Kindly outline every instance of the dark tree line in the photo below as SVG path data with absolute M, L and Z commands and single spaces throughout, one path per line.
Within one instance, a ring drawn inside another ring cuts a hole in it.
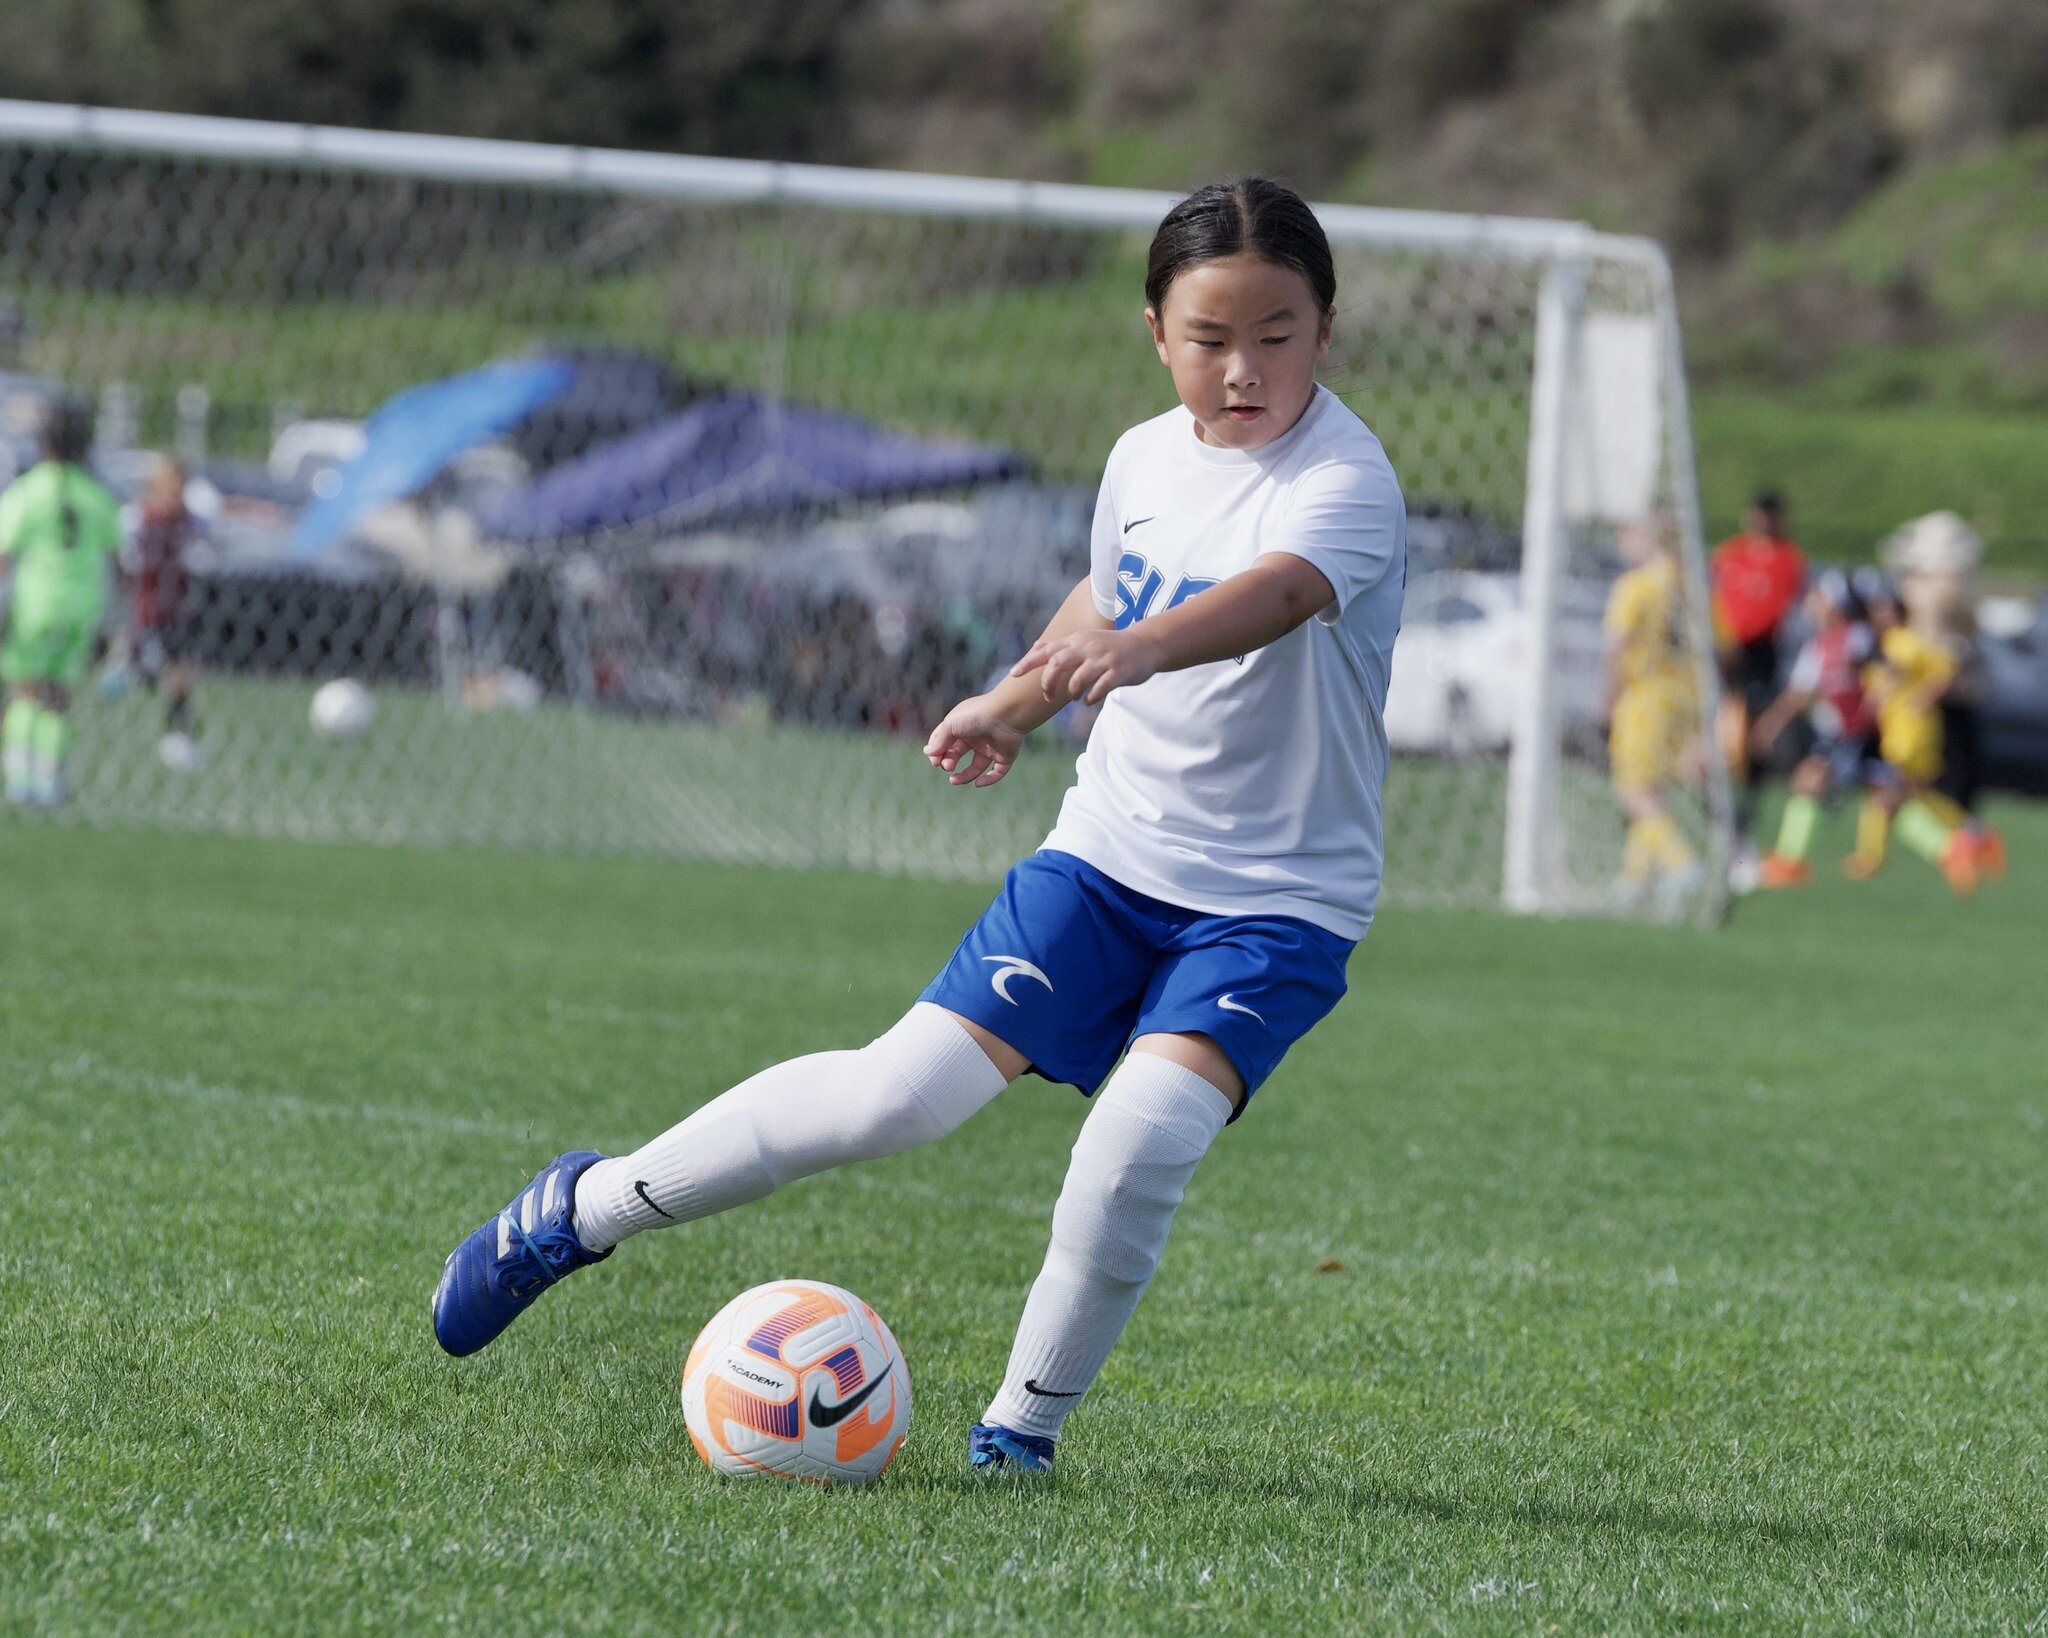
M 631 147 L 786 157 L 808 154 L 832 143 L 842 113 L 835 80 L 842 33 L 865 0 L 284 0 L 8 0 L 0 9 L 0 93 L 21 97 L 252 117 Z
M 1164 0 L 5 0 L 0 6 L 0 95 L 632 147 L 1177 185 L 1240 168 L 1269 168 L 1316 192 L 1394 202 L 1569 213 L 1662 236 L 1694 259 L 1721 260 L 1754 238 L 1824 228 L 1899 170 L 2048 122 L 2048 0 Z

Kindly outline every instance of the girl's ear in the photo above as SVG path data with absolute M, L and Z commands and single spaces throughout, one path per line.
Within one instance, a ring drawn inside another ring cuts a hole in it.
M 1158 311 L 1148 305 L 1144 310 L 1144 317 L 1154 342 L 1156 351 L 1162 364 L 1171 364 L 1168 355 L 1162 317 Z
M 1334 306 L 1320 314 L 1318 328 L 1317 361 L 1322 362 L 1326 357 L 1332 339 L 1334 318 Z

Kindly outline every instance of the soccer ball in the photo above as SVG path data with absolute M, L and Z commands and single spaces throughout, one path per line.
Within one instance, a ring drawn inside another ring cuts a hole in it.
M 313 696 L 309 713 L 311 725 L 316 732 L 327 737 L 348 738 L 360 735 L 368 730 L 375 718 L 375 703 L 368 690 L 361 684 L 350 678 L 339 678 L 322 685 Z
M 689 1434 L 700 1457 L 715 1471 L 734 1477 L 768 1476 L 824 1483 L 862 1484 L 877 1478 L 899 1451 L 911 1423 L 911 1391 L 908 1370 L 889 1328 L 865 1302 L 843 1288 L 807 1280 L 785 1280 L 755 1287 L 734 1298 L 705 1326 L 688 1353 L 682 1374 L 681 1399 Z

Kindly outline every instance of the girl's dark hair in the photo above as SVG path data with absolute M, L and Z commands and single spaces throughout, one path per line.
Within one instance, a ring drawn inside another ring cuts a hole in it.
M 85 407 L 74 399 L 60 398 L 50 403 L 45 411 L 40 432 L 42 450 L 47 459 L 62 464 L 78 464 L 84 461 L 91 448 L 93 435 L 92 417 Z
M 1204 185 L 1172 208 L 1161 222 L 1149 249 L 1145 286 L 1146 300 L 1155 313 L 1162 312 L 1167 291 L 1178 275 L 1201 263 L 1248 252 L 1299 272 L 1308 282 L 1322 312 L 1334 305 L 1336 284 L 1332 255 L 1325 233 L 1306 201 L 1292 189 L 1257 175 Z

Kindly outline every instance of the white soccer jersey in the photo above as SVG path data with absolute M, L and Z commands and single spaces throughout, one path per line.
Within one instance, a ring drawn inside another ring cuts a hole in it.
M 1405 507 L 1383 447 L 1355 413 L 1320 385 L 1302 419 L 1282 437 L 1255 451 L 1238 451 L 1203 443 L 1184 406 L 1129 430 L 1112 450 L 1094 514 L 1091 576 L 1096 607 L 1120 628 L 1168 609 L 1276 551 L 1301 556 L 1322 572 L 1337 596 L 1332 607 L 1271 645 L 1243 657 L 1162 674 L 1109 695 L 1045 847 L 1078 856 L 1129 888 L 1189 909 L 1219 914 L 1296 916 L 1352 940 L 1363 936 L 1374 912 L 1382 866 L 1381 792 L 1388 757 L 1383 712 L 1405 581 Z

